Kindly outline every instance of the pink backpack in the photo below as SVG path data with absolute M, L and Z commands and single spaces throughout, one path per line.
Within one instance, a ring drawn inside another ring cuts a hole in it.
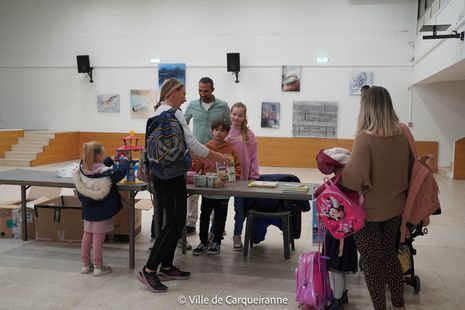
M 409 143 L 411 152 L 415 160 L 412 168 L 407 199 L 402 217 L 401 234 L 401 242 L 403 242 L 410 232 L 407 227 L 407 223 L 418 225 L 423 220 L 425 227 L 429 222 L 429 216 L 439 210 L 440 210 L 439 193 L 439 189 L 431 168 L 426 164 L 432 156 L 424 156 L 420 158 L 418 156 L 413 136 L 408 127 L 404 124 L 400 122 L 400 126 Z
M 333 293 L 331 289 L 328 270 L 327 261 L 329 258 L 321 255 L 320 250 L 320 236 L 321 223 L 319 223 L 318 236 L 318 252 L 303 253 L 299 258 L 298 265 L 295 272 L 296 276 L 296 300 L 303 309 L 311 308 L 318 309 L 323 309 L 330 304 L 333 298 Z
M 360 205 L 347 197 L 336 185 L 342 174 L 338 174 L 334 181 L 324 177 L 324 189 L 318 196 L 316 200 L 316 207 L 319 215 L 325 226 L 333 236 L 335 239 L 342 239 L 358 231 L 364 227 L 366 215 L 363 206 L 362 207 L 363 196 L 360 196 Z

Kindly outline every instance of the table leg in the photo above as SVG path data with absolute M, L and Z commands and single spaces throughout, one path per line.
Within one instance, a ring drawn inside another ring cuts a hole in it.
M 27 221 L 27 216 L 26 197 L 26 187 L 25 185 L 21 185 L 21 201 L 22 221 L 22 237 L 23 241 L 28 241 Z
M 131 190 L 129 193 L 129 225 L 129 268 L 134 270 L 135 266 L 135 239 L 134 235 L 135 217 L 135 192 Z
M 186 254 L 187 250 L 187 241 L 186 234 L 187 236 L 186 226 L 184 226 L 182 233 L 181 239 L 182 241 L 182 254 Z

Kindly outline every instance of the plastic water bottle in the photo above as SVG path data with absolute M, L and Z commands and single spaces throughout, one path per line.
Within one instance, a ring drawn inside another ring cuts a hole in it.
M 129 167 L 127 175 L 127 181 L 130 182 L 135 182 L 135 179 L 134 166 L 132 162 L 132 160 L 130 160 L 129 163 Z
M 137 179 L 138 177 L 138 173 L 139 163 L 136 163 L 134 166 L 134 178 Z

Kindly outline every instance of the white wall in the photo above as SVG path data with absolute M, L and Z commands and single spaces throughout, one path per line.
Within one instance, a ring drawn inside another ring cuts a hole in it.
M 452 166 L 454 145 L 456 140 L 465 136 L 465 73 L 459 68 L 464 67 L 463 62 L 465 58 L 465 43 L 457 39 L 424 40 L 420 37 L 424 34 L 420 33 L 416 38 L 414 51 L 415 55 L 412 77 L 413 90 L 412 121 L 414 125 L 412 129 L 416 139 L 439 141 L 439 154 L 438 162 L 439 166 Z M 446 4 L 427 24 L 451 24 L 448 34 L 452 30 L 465 31 L 465 0 L 450 0 L 441 2 Z M 436 81 L 453 80 L 455 79 L 459 81 L 441 82 Z M 437 83 L 429 83 L 434 80 Z
M 424 85 L 418 85 L 413 87 L 413 102 L 412 119 L 414 126 L 412 129 L 415 136 L 418 139 L 439 141 L 439 159 L 438 163 L 440 167 L 445 166 L 451 166 L 455 141 L 465 137 L 465 81 L 456 81 L 452 82 L 443 82 Z
M 359 97 L 348 97 L 348 72 L 356 70 L 374 71 L 375 83 L 387 87 L 390 91 L 401 119 L 407 120 L 408 90 L 412 73 L 409 63 L 414 51 L 408 43 L 415 38 L 416 0 L 382 0 L 314 0 L 200 1 L 181 0 L 177 1 L 3 0 L 0 5 L 0 120 L 0 128 L 36 128 L 56 130 L 109 131 L 143 131 L 145 121 L 129 117 L 129 89 L 153 88 L 157 83 L 157 68 L 148 64 L 150 58 L 159 57 L 165 62 L 185 62 L 187 66 L 187 86 L 188 98 L 195 99 L 198 78 L 210 75 L 216 83 L 216 96 L 231 102 L 242 101 L 248 105 L 251 127 L 261 136 L 291 136 L 292 100 L 314 100 L 337 101 L 340 105 L 338 137 L 344 138 L 354 136 Z M 299 94 L 280 93 L 281 64 L 303 65 L 302 90 Z M 260 129 L 260 106 L 262 101 L 281 101 L 281 130 Z M 96 95 L 116 92 L 121 95 L 121 114 L 105 114 L 96 112 Z M 95 84 L 89 84 L 85 76 L 76 72 L 75 58 L 76 54 L 90 54 L 94 72 Z M 226 52 L 241 52 L 240 84 L 235 85 L 233 76 L 226 73 Z M 313 62 L 320 54 L 330 58 L 329 65 L 320 67 Z
M 415 58 L 412 83 L 414 84 L 419 83 L 431 76 L 447 68 L 452 66 L 465 58 L 465 42 L 457 39 L 425 40 L 421 38 L 424 33 L 419 33 L 415 43 Z M 449 0 L 447 4 L 430 20 L 428 24 L 451 24 L 450 29 L 444 33 L 445 34 L 452 33 L 452 29 L 460 32 L 465 30 L 465 0 Z M 465 74 L 460 77 L 465 78 Z M 448 1 L 444 0 L 445 4 Z M 441 32 L 437 34 L 443 34 Z

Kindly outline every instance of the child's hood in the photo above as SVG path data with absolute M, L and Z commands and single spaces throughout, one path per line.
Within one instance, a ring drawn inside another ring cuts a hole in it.
M 214 141 L 215 140 L 210 140 L 206 145 L 209 149 L 220 153 L 227 154 L 231 154 L 233 150 L 233 149 L 230 143 L 226 141 L 224 141 L 224 143 L 219 146 L 216 145 Z
M 112 169 L 102 164 L 98 164 L 94 165 L 90 171 L 85 169 L 82 164 L 74 172 L 73 176 L 73 180 L 75 185 L 78 192 L 86 197 L 90 198 L 94 200 L 101 200 L 105 198 L 109 193 L 111 189 L 112 183 L 111 177 L 110 177 Z

